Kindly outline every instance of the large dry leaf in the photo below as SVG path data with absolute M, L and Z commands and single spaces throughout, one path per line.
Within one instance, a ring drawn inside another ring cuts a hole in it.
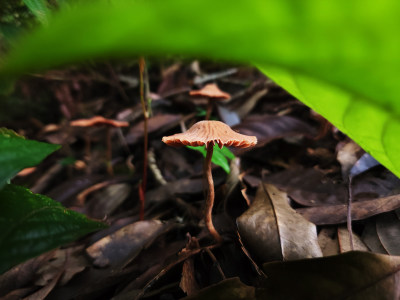
M 339 205 L 320 206 L 304 208 L 300 208 L 296 210 L 299 213 L 309 221 L 317 225 L 337 224 L 346 222 L 347 218 L 347 204 L 337 204 Z M 396 195 L 370 200 L 356 202 L 352 203 L 352 220 L 361 220 L 382 213 L 394 210 L 400 207 L 400 194 Z
M 396 213 L 390 212 L 392 213 L 383 214 L 379 216 L 376 220 L 376 231 L 378 235 L 380 241 L 383 247 L 387 252 L 388 254 L 393 255 L 400 255 L 400 220 Z
M 127 199 L 131 192 L 131 185 L 124 183 L 116 183 L 108 186 L 93 194 L 93 198 L 89 202 L 85 211 L 89 216 L 100 219 L 110 215 Z
M 254 115 L 247 118 L 237 125 L 231 128 L 245 135 L 256 136 L 258 142 L 256 147 L 261 147 L 275 139 L 300 135 L 314 136 L 316 134 L 316 130 L 305 122 L 290 116 L 259 115 Z
M 370 250 L 375 253 L 385 254 L 389 254 L 388 253 L 382 245 L 382 244 L 377 233 L 376 223 L 376 219 L 370 219 L 366 224 L 362 233 L 362 238 L 363 242 L 367 245 Z
M 181 115 L 165 114 L 161 114 L 152 117 L 148 119 L 148 133 L 150 134 L 157 131 L 159 134 L 166 131 L 174 126 L 178 124 L 181 119 Z M 144 127 L 143 120 L 130 129 L 129 133 L 126 136 L 126 140 L 128 144 L 133 144 L 137 142 L 143 137 Z
M 365 300 L 384 299 L 399 299 L 400 295 L 400 257 L 362 252 L 348 252 L 344 254 L 322 258 L 301 260 L 286 262 L 276 262 L 264 264 L 263 268 L 267 278 L 262 285 L 264 289 L 260 289 L 257 294 L 257 299 L 306 299 L 310 300 L 315 299 L 361 299 Z
M 146 221 L 141 221 L 130 224 L 120 229 L 114 233 L 101 239 L 86 249 L 89 256 L 94 260 L 94 264 L 100 267 L 110 266 L 115 267 L 122 266 L 130 261 L 139 254 L 141 250 L 147 246 L 156 238 L 167 230 L 171 228 L 171 226 L 160 221 L 156 220 L 150 220 Z
M 172 199 L 176 196 L 181 195 L 191 195 L 200 193 L 204 191 L 203 180 L 195 178 L 193 179 L 182 179 L 174 181 L 168 182 L 168 184 L 159 187 L 148 191 L 146 194 L 146 205 L 149 205 L 151 203 L 159 203 L 166 200 Z M 224 179 L 217 175 L 214 179 L 214 185 L 217 186 L 222 183 Z
M 36 276 L 37 271 L 39 270 L 42 264 L 52 257 L 53 253 L 51 252 L 47 252 L 39 256 L 31 259 L 23 263 L 18 265 L 6 272 L 0 276 L 0 298 L 12 291 L 18 290 L 28 285 Z
M 315 225 L 309 222 L 290 207 L 286 193 L 280 191 L 274 186 L 267 184 L 262 184 L 259 188 L 255 199 L 249 209 L 237 219 L 238 229 L 246 246 L 263 261 L 267 261 L 279 259 L 290 260 L 323 256 L 318 242 Z
M 331 204 L 339 204 L 346 203 L 347 197 L 347 192 L 346 187 L 335 183 L 324 175 L 321 171 L 314 169 L 293 168 L 274 174 L 265 176 L 264 180 L 267 182 L 275 185 L 282 190 L 288 193 L 289 196 L 296 202 L 305 206 L 315 206 Z
M 285 192 L 296 202 L 304 206 L 323 206 L 328 205 L 343 204 L 347 203 L 348 195 L 348 189 L 347 184 L 339 183 L 335 182 L 320 171 L 315 169 L 291 168 L 274 174 L 265 176 L 264 180 L 269 183 L 273 184 Z M 388 171 L 381 171 L 379 175 L 366 173 L 355 178 L 352 184 L 352 192 L 354 200 L 367 200 L 389 196 L 397 192 L 400 181 L 395 175 Z
M 210 286 L 201 290 L 197 295 L 189 296 L 182 299 L 184 300 L 199 300 L 203 299 L 234 300 L 250 300 L 255 299 L 255 288 L 242 283 L 239 278 L 235 277 L 233 278 L 226 279 L 216 284 Z
M 356 233 L 353 233 L 352 237 L 353 241 L 353 250 L 350 242 L 350 235 L 348 229 L 343 225 L 344 226 L 339 226 L 337 230 L 338 240 L 340 248 L 340 252 L 343 253 L 348 252 L 354 250 L 359 251 L 366 251 L 366 253 L 369 249 L 368 248 L 361 239 Z
M 326 256 L 330 256 L 340 254 L 339 244 L 336 229 L 333 227 L 324 227 L 319 231 L 318 238 L 319 244 L 324 257 Z
M 283 259 L 280 241 L 278 227 L 273 207 L 270 198 L 266 195 L 261 183 L 255 197 L 249 209 L 239 217 L 237 219 L 237 224 L 238 230 L 244 243 L 251 251 L 256 258 L 264 262 Z

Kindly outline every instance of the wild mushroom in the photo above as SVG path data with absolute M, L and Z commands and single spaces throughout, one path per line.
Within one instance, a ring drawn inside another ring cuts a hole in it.
M 216 84 L 208 84 L 199 90 L 193 90 L 188 93 L 192 96 L 201 96 L 207 98 L 208 101 L 207 106 L 206 116 L 205 119 L 209 121 L 211 114 L 213 106 L 213 101 L 219 101 L 226 100 L 230 99 L 231 95 L 227 93 L 220 90 Z
M 111 162 L 112 157 L 111 134 L 111 128 L 127 127 L 130 126 L 128 122 L 112 120 L 111 119 L 107 119 L 101 116 L 96 116 L 89 119 L 81 119 L 75 120 L 70 122 L 70 125 L 74 127 L 98 127 L 102 126 L 106 127 L 107 131 L 107 138 L 106 136 L 107 144 L 107 170 L 110 175 L 113 175 L 113 170 Z M 90 141 L 86 139 L 86 150 L 90 149 Z
M 162 138 L 162 141 L 168 145 L 175 146 L 189 145 L 192 146 L 200 146 L 205 145 L 207 152 L 204 165 L 204 169 L 208 185 L 208 190 L 205 208 L 205 223 L 210 233 L 217 242 L 222 242 L 222 239 L 214 227 L 212 221 L 212 211 L 214 200 L 214 186 L 211 168 L 211 161 L 213 153 L 213 146 L 217 143 L 220 148 L 224 146 L 232 146 L 241 148 L 252 147 L 257 143 L 257 138 L 254 136 L 249 136 L 240 134 L 234 131 L 227 125 L 219 121 L 200 121 L 193 125 L 190 129 L 185 132 Z

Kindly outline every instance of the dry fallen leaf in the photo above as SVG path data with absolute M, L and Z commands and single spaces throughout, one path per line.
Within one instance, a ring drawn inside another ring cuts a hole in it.
M 286 193 L 280 191 L 274 186 L 267 184 L 262 184 L 259 188 L 255 199 L 249 209 L 237 219 L 238 230 L 247 248 L 252 252 L 256 253 L 257 257 L 262 261 L 268 261 L 280 259 L 287 260 L 292 260 L 304 258 L 318 257 L 323 256 L 318 241 L 315 225 L 309 222 L 290 207 Z
M 347 200 L 347 190 L 345 186 L 337 184 L 328 178 L 320 171 L 313 169 L 293 168 L 270 175 L 265 176 L 265 181 L 275 185 L 280 189 L 288 193 L 289 196 L 296 202 L 305 206 L 316 206 L 338 204 L 344 204 Z
M 380 215 L 376 220 L 376 229 L 378 237 L 381 242 L 383 247 L 387 252 L 388 254 L 393 255 L 400 255 L 400 220 L 397 214 L 393 212 Z
M 350 240 L 350 236 L 349 232 L 345 226 L 340 226 L 337 231 L 338 235 L 338 240 L 340 248 L 340 252 L 343 253 L 348 252 L 353 250 L 360 251 L 364 251 L 366 252 L 370 250 L 368 248 L 357 234 L 353 232 L 352 239 L 353 237 L 353 245 L 354 249 L 351 249 Z
M 156 220 L 149 220 L 145 221 L 141 221 L 130 224 L 107 236 L 96 242 L 85 250 L 94 261 L 94 265 L 101 267 L 111 266 L 114 267 L 121 267 L 128 263 L 138 255 L 140 251 L 150 244 L 155 239 L 161 234 L 170 229 L 172 225 Z
M 242 283 L 238 277 L 233 277 L 222 281 L 218 283 L 205 288 L 201 290 L 195 295 L 182 298 L 182 300 L 198 300 L 207 299 L 230 300 L 246 300 L 259 299 L 255 297 L 255 288 L 251 286 L 248 286 Z
M 366 223 L 366 224 L 362 233 L 362 238 L 363 242 L 367 245 L 370 250 L 375 253 L 385 254 L 389 254 L 388 253 L 382 245 L 382 244 L 377 233 L 376 223 L 376 219 L 369 219 Z
M 182 117 L 176 114 L 161 114 L 152 117 L 148 119 L 148 133 L 150 134 L 154 132 L 161 133 L 177 125 Z M 143 137 L 144 127 L 143 121 L 142 121 L 132 127 L 129 131 L 125 138 L 128 144 L 132 144 L 136 143 Z
M 332 227 L 325 227 L 320 230 L 320 231 L 318 235 L 318 240 L 323 256 L 330 256 L 340 254 L 339 248 L 339 244 L 337 236 L 337 231 Z
M 317 225 L 338 224 L 346 222 L 347 214 L 347 204 L 338 204 L 340 205 L 317 206 L 313 207 L 301 208 L 295 210 L 311 222 Z M 361 220 L 382 213 L 394 210 L 400 207 L 400 194 L 371 200 L 352 202 L 352 220 Z
M 329 257 L 283 262 L 276 262 L 264 264 L 263 269 L 267 276 L 257 293 L 257 299 L 286 299 L 299 300 L 306 299 L 310 300 L 329 299 L 399 299 L 400 295 L 400 256 L 392 256 L 355 251 Z
M 182 269 L 182 275 L 181 280 L 179 285 L 182 290 L 183 291 L 189 296 L 196 294 L 200 289 L 200 288 L 196 280 L 195 271 L 194 261 L 192 257 L 189 257 L 184 261 Z M 187 244 L 185 250 L 184 248 L 182 252 L 200 248 L 198 241 L 195 237 L 190 237 L 190 239 Z
M 261 147 L 273 140 L 281 138 L 302 135 L 313 136 L 317 132 L 314 128 L 299 119 L 294 118 L 290 116 L 261 115 L 253 115 L 243 120 L 242 123 L 232 127 L 232 129 L 238 131 L 242 134 L 247 135 L 256 136 L 258 141 L 256 147 Z
M 113 213 L 128 197 L 131 191 L 131 186 L 125 183 L 115 183 L 117 184 L 112 184 L 94 193 L 92 198 L 87 205 L 86 212 L 91 217 L 100 219 Z

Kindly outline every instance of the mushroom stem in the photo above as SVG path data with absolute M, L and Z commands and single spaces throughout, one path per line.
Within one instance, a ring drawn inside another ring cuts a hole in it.
M 206 145 L 207 151 L 204 166 L 205 174 L 208 185 L 208 189 L 206 202 L 205 209 L 205 222 L 206 226 L 210 233 L 218 243 L 222 243 L 222 238 L 216 230 L 212 222 L 212 210 L 214 202 L 214 195 L 215 197 L 214 188 L 214 184 L 212 176 L 211 163 L 213 152 L 213 145 L 214 144 L 210 143 Z
M 209 98 L 208 100 L 206 112 L 205 120 L 210 120 L 211 115 L 213 108 L 213 104 L 211 100 Z

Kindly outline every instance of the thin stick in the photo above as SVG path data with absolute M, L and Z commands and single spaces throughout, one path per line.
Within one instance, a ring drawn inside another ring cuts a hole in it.
M 203 249 L 205 250 L 213 262 L 220 274 L 223 280 L 227 279 L 226 278 L 226 277 L 219 263 L 214 255 L 211 251 L 211 250 L 207 248 Z
M 125 91 L 121 85 L 118 77 L 114 69 L 110 63 L 108 61 L 106 64 L 109 70 L 115 85 L 117 89 L 124 101 L 126 101 L 128 104 L 130 100 Z
M 214 202 L 215 193 L 214 192 L 214 184 L 212 176 L 211 163 L 213 152 L 213 146 L 211 143 L 206 146 L 207 150 L 204 167 L 206 178 L 208 185 L 208 190 L 205 209 L 205 223 L 210 233 L 218 243 L 222 243 L 222 238 L 216 230 L 212 222 L 212 210 Z
M 351 250 L 354 251 L 353 235 L 352 228 L 352 218 L 351 214 L 352 206 L 352 176 L 349 176 L 348 189 L 348 200 L 347 219 L 347 230 L 348 228 L 350 242 Z
M 143 114 L 144 120 L 144 143 L 143 166 L 143 173 L 141 185 L 139 187 L 140 211 L 140 220 L 144 219 L 145 194 L 147 182 L 147 162 L 148 140 L 148 114 L 144 97 L 144 83 L 143 76 L 145 68 L 145 61 L 143 57 L 140 57 L 139 60 L 140 82 L 140 99 L 142 107 Z
M 112 150 L 111 133 L 111 129 L 112 128 L 108 127 L 106 129 L 107 134 L 106 132 L 107 138 L 106 136 L 107 148 L 107 167 L 107 171 L 110 176 L 112 176 L 114 175 L 112 163 Z

